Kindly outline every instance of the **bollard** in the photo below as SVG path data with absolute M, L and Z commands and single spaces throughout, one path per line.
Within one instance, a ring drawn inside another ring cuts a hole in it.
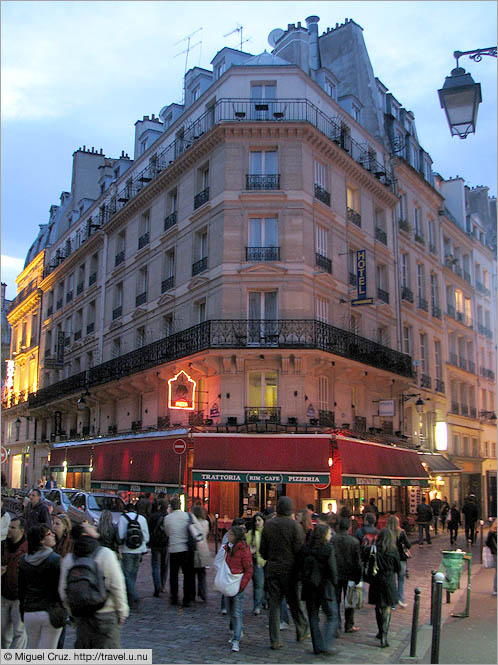
M 421 590 L 417 587 L 414 591 L 414 603 L 412 619 L 412 624 L 410 646 L 410 657 L 413 658 L 416 656 L 417 641 L 418 623 L 419 616 L 420 598 Z
M 437 573 L 435 576 L 435 588 L 433 608 L 433 624 L 431 650 L 431 664 L 439 663 L 439 653 L 440 643 L 441 625 L 442 603 L 442 596 L 444 577 L 444 573 Z
M 219 514 L 215 514 L 215 555 L 218 551 L 218 522 Z
M 483 561 L 483 531 L 484 521 L 480 519 L 480 562 L 482 565 Z
M 434 606 L 434 602 L 435 582 L 435 576 L 437 572 L 436 570 L 432 570 L 431 573 L 431 595 L 430 616 L 430 622 L 429 620 L 430 625 L 433 625 L 434 618 L 434 614 L 433 610 Z
M 450 589 L 446 589 L 446 604 L 450 604 L 451 602 L 451 594 L 449 590 Z

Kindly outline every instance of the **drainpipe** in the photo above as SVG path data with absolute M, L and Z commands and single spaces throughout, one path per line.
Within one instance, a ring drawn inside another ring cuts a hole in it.
M 315 73 L 321 67 L 318 43 L 318 28 L 319 16 L 312 15 L 305 19 L 309 35 L 309 67 L 312 78 L 315 78 Z

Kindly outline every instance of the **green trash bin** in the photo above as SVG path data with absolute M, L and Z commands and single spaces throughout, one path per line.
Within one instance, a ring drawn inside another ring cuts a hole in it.
M 443 559 L 438 571 L 445 575 L 445 579 L 443 583 L 443 587 L 451 592 L 455 591 L 459 588 L 460 580 L 464 565 L 464 556 L 466 553 L 462 551 L 442 551 Z

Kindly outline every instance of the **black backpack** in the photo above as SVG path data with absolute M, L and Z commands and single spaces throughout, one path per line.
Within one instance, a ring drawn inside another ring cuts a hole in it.
M 95 556 L 101 548 L 99 546 L 90 556 L 84 557 L 76 557 L 73 555 L 73 565 L 69 568 L 66 581 L 66 592 L 67 600 L 71 613 L 72 617 L 87 617 L 91 616 L 105 605 L 108 595 L 104 582 L 104 577 L 100 571 L 95 560 Z
M 143 535 L 142 530 L 140 524 L 138 520 L 138 513 L 134 518 L 130 518 L 128 514 L 125 513 L 124 516 L 128 522 L 126 534 L 124 541 L 125 544 L 128 549 L 138 549 L 142 545 L 143 541 Z

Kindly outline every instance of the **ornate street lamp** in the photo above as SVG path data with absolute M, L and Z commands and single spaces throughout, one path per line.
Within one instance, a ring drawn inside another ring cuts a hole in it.
M 455 51 L 454 56 L 456 60 L 457 67 L 451 71 L 450 76 L 446 77 L 443 87 L 438 92 L 440 103 L 445 112 L 452 136 L 458 135 L 462 140 L 467 137 L 469 133 L 475 133 L 478 107 L 482 100 L 481 93 L 481 87 L 479 83 L 475 83 L 470 74 L 460 67 L 458 61 L 461 56 L 467 55 L 476 62 L 481 62 L 483 54 L 497 58 L 497 47 L 489 47 L 491 48 L 479 49 L 465 52 Z

